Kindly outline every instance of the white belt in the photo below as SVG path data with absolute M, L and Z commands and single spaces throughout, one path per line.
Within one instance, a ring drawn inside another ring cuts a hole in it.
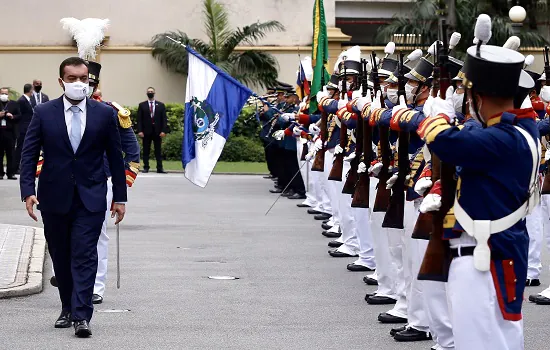
M 526 131 L 516 125 L 515 127 L 525 138 L 531 151 L 533 168 L 531 176 L 529 189 L 530 193 L 528 200 L 522 204 L 519 208 L 510 214 L 500 219 L 494 220 L 473 220 L 460 205 L 457 198 L 455 196 L 454 208 L 454 212 L 456 219 L 465 231 L 476 239 L 477 245 L 474 251 L 474 267 L 480 271 L 489 271 L 491 260 L 490 250 L 488 244 L 488 240 L 491 234 L 499 233 L 506 230 L 524 218 L 537 205 L 540 200 L 540 193 L 537 178 L 538 166 L 540 162 L 540 141 L 538 149 L 532 137 Z
M 332 116 L 335 118 L 335 122 L 337 126 L 341 128 L 341 122 L 337 115 L 335 114 Z

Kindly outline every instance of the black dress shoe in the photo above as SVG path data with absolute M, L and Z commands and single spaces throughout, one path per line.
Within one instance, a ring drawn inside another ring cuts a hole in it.
M 367 300 L 367 298 L 371 297 L 376 295 L 376 293 L 367 293 L 365 297 L 365 300 Z
M 329 219 L 331 216 L 329 214 L 321 213 L 322 214 L 318 214 L 314 216 L 314 219 L 317 220 L 322 220 Z
M 95 304 L 101 304 L 103 301 L 103 297 L 97 294 L 93 294 L 92 299 L 92 303 Z
M 310 206 L 306 204 L 300 203 L 301 204 L 297 204 L 297 207 L 303 208 L 310 207 Z
M 391 315 L 387 313 L 380 313 L 378 317 L 378 321 L 382 323 L 392 324 L 399 323 L 406 323 L 408 322 L 406 318 L 398 317 Z
M 56 277 L 54 276 L 53 275 L 50 279 L 50 284 L 55 287 L 58 287 L 58 283 Z
M 292 190 L 288 190 L 281 195 L 284 197 L 289 197 L 294 195 L 296 193 Z
M 80 338 L 86 338 L 92 335 L 92 334 L 91 330 L 87 321 L 83 320 L 79 321 L 75 321 L 74 324 L 75 331 L 75 335 Z
M 374 295 L 369 297 L 368 293 L 365 298 L 368 304 L 373 305 L 389 305 L 396 304 L 397 300 L 389 297 L 383 296 Z
M 328 246 L 332 248 L 337 248 L 344 244 L 341 242 L 340 242 L 333 240 L 328 243 Z
M 274 189 L 269 190 L 270 193 L 279 194 L 283 192 L 281 189 L 276 188 Z
M 307 198 L 306 195 L 297 193 L 293 194 L 293 195 L 288 197 L 288 199 L 298 200 L 302 200 Z
M 357 272 L 362 271 L 367 272 L 371 272 L 375 270 L 365 266 L 352 263 L 347 265 L 347 269 L 350 271 Z
M 338 251 L 339 250 L 329 250 L 328 252 L 332 257 L 341 258 L 353 257 L 357 257 L 359 255 L 352 255 Z
M 550 298 L 545 297 L 540 295 L 535 295 L 533 301 L 534 302 L 538 305 L 550 305 Z M 531 301 L 531 298 L 530 299 Z
M 417 330 L 413 328 L 407 328 L 406 330 L 396 333 L 394 337 L 395 340 L 401 342 L 410 342 L 419 341 L 432 340 L 432 336 L 429 332 L 425 332 Z
M 140 172 L 144 173 L 148 173 L 149 171 L 149 169 L 144 169 Z
M 9 176 L 8 175 L 7 179 L 12 180 L 17 180 L 17 177 L 13 175 Z
M 68 311 L 62 311 L 60 315 L 56 321 L 54 327 L 57 328 L 70 328 L 71 326 L 71 313 Z
M 375 286 L 379 285 L 378 284 L 377 280 L 374 279 L 368 276 L 365 276 L 363 279 L 363 281 L 368 285 Z
M 526 286 L 540 286 L 541 284 L 540 280 L 538 279 L 527 279 L 526 282 Z
M 340 232 L 336 232 L 324 231 L 323 230 L 322 235 L 328 238 L 338 238 L 342 235 L 341 234 Z
M 333 226 L 326 224 L 328 223 L 324 223 L 321 225 L 322 229 L 326 230 L 330 230 L 332 227 Z
M 323 214 L 322 212 L 312 209 L 310 209 L 306 212 L 308 212 L 308 214 L 316 215 Z
M 162 169 L 158 170 L 157 169 L 157 173 L 163 174 L 167 174 L 167 172 Z
M 406 326 L 400 326 L 402 327 L 392 328 L 390 331 L 390 335 L 393 337 L 398 333 L 406 330 Z
M 530 295 L 528 299 L 529 299 L 530 302 L 535 302 L 536 298 L 540 295 Z

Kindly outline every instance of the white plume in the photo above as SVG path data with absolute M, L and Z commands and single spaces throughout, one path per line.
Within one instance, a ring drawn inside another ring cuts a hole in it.
M 479 39 L 482 43 L 487 43 L 490 39 L 492 34 L 491 29 L 491 19 L 488 15 L 484 14 L 480 14 L 477 19 L 475 28 L 474 33 L 475 37 Z
M 389 42 L 386 46 L 384 52 L 388 55 L 393 55 L 395 50 L 395 43 L 393 42 Z
M 429 47 L 428 52 L 428 54 L 434 56 L 436 53 L 436 49 L 439 42 L 440 41 L 436 41 Z
M 506 48 L 516 51 L 518 50 L 521 43 L 520 38 L 516 36 L 512 36 L 510 37 L 509 37 L 505 44 L 504 43 L 503 47 Z
M 461 37 L 461 34 L 458 32 L 454 32 L 451 36 L 450 40 L 449 41 L 449 49 L 451 50 L 455 47 L 457 46 L 460 41 Z
M 64 30 L 68 30 L 71 35 L 77 44 L 78 52 L 80 58 L 90 60 L 95 59 L 96 53 L 96 48 L 100 45 L 104 38 L 104 31 L 106 30 L 110 23 L 109 19 L 88 18 L 81 20 L 74 18 L 64 18 L 60 20 Z
M 416 49 L 408 55 L 406 61 L 410 62 L 411 61 L 415 61 L 419 59 L 422 55 L 423 53 L 421 49 Z
M 534 60 L 534 56 L 533 55 L 529 55 L 527 56 L 526 56 L 524 64 L 524 68 L 526 68 L 533 64 Z

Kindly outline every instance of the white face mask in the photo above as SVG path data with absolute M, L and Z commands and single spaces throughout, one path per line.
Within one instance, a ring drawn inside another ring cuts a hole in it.
M 67 83 L 63 81 L 63 82 L 65 89 L 65 94 L 67 98 L 77 101 L 81 101 L 87 97 L 90 89 L 88 84 L 80 82 L 68 83 Z
M 0 101 L 5 102 L 7 102 L 9 100 L 9 96 L 7 94 L 4 94 L 0 95 Z
M 458 112 L 462 113 L 462 108 L 464 100 L 464 94 L 457 94 L 456 92 L 452 94 L 452 99 L 455 111 Z
M 396 104 L 398 103 L 398 91 L 397 89 L 389 88 L 387 90 L 387 97 L 391 103 Z
M 346 91 L 349 91 L 351 87 L 351 83 L 347 81 L 346 82 Z M 339 81 L 339 90 L 342 91 L 343 83 L 342 81 Z
M 415 95 L 418 87 L 410 85 L 408 83 L 406 84 L 405 85 L 405 89 L 407 101 L 410 103 L 414 102 Z

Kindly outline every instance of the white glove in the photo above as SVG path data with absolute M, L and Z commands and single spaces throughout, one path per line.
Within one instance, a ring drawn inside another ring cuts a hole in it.
M 319 137 L 315 142 L 313 146 L 313 147 L 316 152 L 321 150 L 323 147 L 323 143 L 321 139 Z
M 339 145 L 338 144 L 335 148 L 334 154 L 336 154 L 334 155 L 340 154 L 344 152 L 343 148 Z
M 428 189 L 431 188 L 433 184 L 432 180 L 428 177 L 421 177 L 416 183 L 414 189 L 416 193 L 417 193 L 421 196 L 423 196 Z
M 545 103 L 549 103 L 550 101 L 550 86 L 546 86 L 546 85 L 542 87 L 539 95 L 541 98 Z
M 317 101 L 320 101 L 323 97 L 327 97 L 329 96 L 328 91 L 325 86 L 324 88 L 323 86 L 323 90 L 319 91 L 316 96 Z
M 381 102 L 380 104 L 381 95 L 381 91 L 378 91 L 376 94 L 375 99 L 372 103 L 372 107 L 373 109 L 377 109 L 381 108 Z
M 395 173 L 387 180 L 386 185 L 386 189 L 391 189 L 396 182 L 398 178 L 398 173 Z
M 548 161 L 550 160 L 550 151 L 548 148 L 545 153 L 545 160 Z
M 358 98 L 362 96 L 362 88 L 361 86 L 359 90 L 354 90 L 352 93 L 352 99 Z
M 301 136 L 301 134 L 302 130 L 297 126 L 296 125 L 293 129 L 293 135 L 296 136 Z
M 309 132 L 316 136 L 317 135 L 319 135 L 321 130 L 320 129 L 316 124 L 311 124 L 309 127 Z
M 399 99 L 399 104 L 393 107 L 392 112 L 392 116 L 400 110 L 408 108 L 405 101 L 405 97 L 404 96 L 400 96 Z
M 367 94 L 367 97 L 361 97 L 357 99 L 356 103 L 356 107 L 357 107 L 359 111 L 362 111 L 365 105 L 368 103 L 372 102 L 370 98 L 370 94 Z
M 338 110 L 342 109 L 342 108 L 346 107 L 346 106 L 348 102 L 345 98 L 344 100 L 340 99 L 342 100 L 338 100 Z
M 379 162 L 375 164 L 370 166 L 368 170 L 369 173 L 375 175 L 373 176 L 378 176 L 383 166 L 384 165 L 380 162 Z
M 310 161 L 314 156 L 315 155 L 315 151 L 307 153 L 305 157 L 306 161 Z
M 355 152 L 352 152 L 351 154 L 345 157 L 344 156 L 344 161 L 347 162 L 351 162 L 354 158 L 355 160 L 356 155 Z
M 301 110 L 303 108 L 307 105 L 305 101 L 302 101 L 299 105 L 299 109 Z
M 295 113 L 283 113 L 281 116 L 282 119 L 287 122 L 290 121 L 294 121 L 295 119 Z
M 283 139 L 285 135 L 284 134 L 284 130 L 277 130 L 279 131 L 275 131 L 272 135 L 275 139 L 279 141 Z
M 423 214 L 424 213 L 432 211 L 436 211 L 440 209 L 441 205 L 441 197 L 439 194 L 431 193 L 424 198 L 420 206 L 420 210 Z
M 454 89 L 452 85 L 450 85 L 447 90 L 446 93 L 446 97 L 447 101 L 448 99 L 452 99 L 452 96 L 454 92 Z
M 430 94 L 426 101 L 425 102 L 423 108 L 423 112 L 426 117 L 433 115 L 431 113 L 431 112 L 434 100 L 434 97 Z
M 431 108 L 431 116 L 435 116 L 439 114 L 444 114 L 449 117 L 450 123 L 453 123 L 455 118 L 456 118 L 456 113 L 453 105 L 452 100 L 444 100 L 439 97 L 436 97 L 433 102 L 433 104 Z
M 357 172 L 359 173 L 363 173 L 367 171 L 367 168 L 365 163 L 364 162 L 360 162 L 358 166 L 358 168 Z

